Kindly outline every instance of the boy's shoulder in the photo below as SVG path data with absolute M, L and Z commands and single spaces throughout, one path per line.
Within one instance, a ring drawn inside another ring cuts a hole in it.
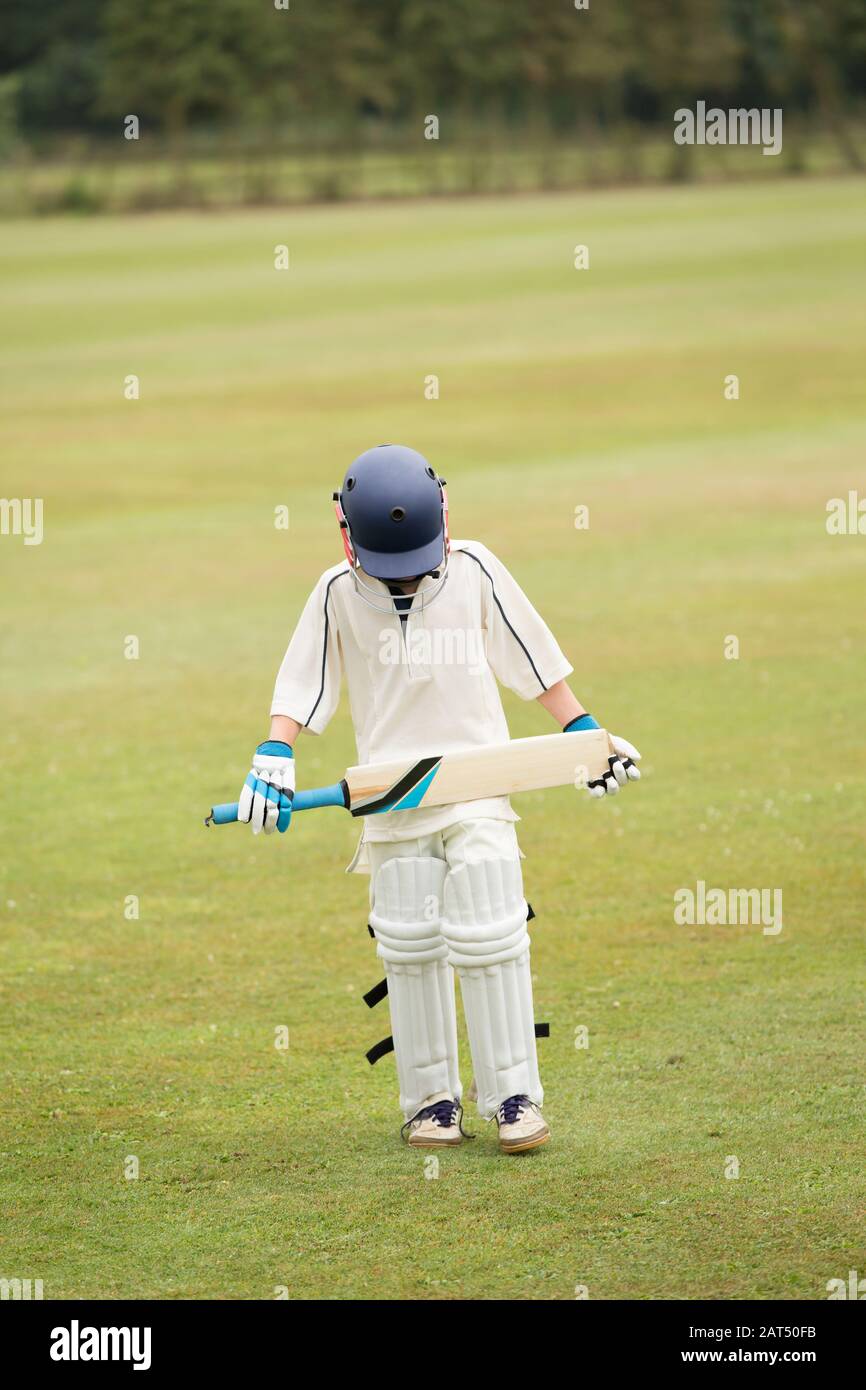
M 350 569 L 347 560 L 343 560 L 325 570 L 320 576 L 316 585 L 317 590 L 327 588 L 333 580 L 344 574 L 350 574 Z
M 468 564 L 474 562 L 484 567 L 498 563 L 497 558 L 489 548 L 479 541 L 472 539 L 451 539 L 451 552 L 452 556 L 460 554 L 466 555 Z
M 459 552 L 464 552 L 482 557 L 491 555 L 492 553 L 487 546 L 475 539 L 456 539 L 452 538 L 450 543 L 452 553 Z

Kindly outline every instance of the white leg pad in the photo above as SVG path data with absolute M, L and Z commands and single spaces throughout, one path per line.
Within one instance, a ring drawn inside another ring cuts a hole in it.
M 429 1097 L 446 1093 L 460 1099 L 461 1091 L 458 1064 L 454 976 L 441 933 L 441 912 L 443 885 L 448 866 L 441 860 L 418 857 L 395 857 L 386 861 L 376 873 L 373 891 L 373 908 L 370 920 L 377 942 L 377 954 L 385 963 L 401 1108 L 409 1120 Z
M 539 1105 L 544 1098 L 538 1071 L 529 954 L 529 937 L 526 928 L 527 905 L 523 896 L 520 860 L 501 859 L 460 864 L 447 875 L 444 891 L 444 909 L 441 929 L 448 946 L 449 958 L 459 974 L 478 1094 L 478 1109 L 483 1118 L 492 1118 L 502 1101 L 514 1094 L 526 1094 Z

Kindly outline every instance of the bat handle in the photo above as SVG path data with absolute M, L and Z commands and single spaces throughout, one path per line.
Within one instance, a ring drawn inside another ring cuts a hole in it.
M 348 786 L 342 779 L 340 782 L 323 787 L 296 792 L 293 799 L 292 806 L 293 811 L 313 809 L 329 806 L 336 806 L 348 810 L 349 802 Z
M 296 792 L 292 801 L 293 812 L 328 806 L 348 807 L 348 792 L 345 781 L 328 786 Z M 206 819 L 205 824 L 223 825 L 236 822 L 238 815 L 238 802 L 215 805 Z

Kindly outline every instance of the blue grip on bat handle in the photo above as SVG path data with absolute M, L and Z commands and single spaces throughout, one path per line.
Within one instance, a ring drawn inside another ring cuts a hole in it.
M 293 811 L 312 809 L 328 806 L 337 806 L 344 809 L 348 809 L 348 796 L 346 784 L 342 781 L 328 786 L 296 792 L 292 804 Z
M 237 802 L 233 803 L 225 803 L 214 806 L 211 810 L 209 817 L 206 818 L 205 824 L 212 824 L 219 825 L 228 824 L 237 821 L 239 807 Z
M 292 812 L 329 806 L 338 806 L 346 809 L 347 803 L 345 784 L 341 782 L 327 786 L 298 792 L 294 796 L 292 803 Z M 206 824 L 224 825 L 237 821 L 238 811 L 238 802 L 221 804 L 213 807 L 210 815 L 206 820 Z

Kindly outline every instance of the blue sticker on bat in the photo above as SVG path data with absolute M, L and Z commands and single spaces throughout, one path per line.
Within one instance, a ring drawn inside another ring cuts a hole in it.
M 427 775 L 420 780 L 412 790 L 395 805 L 388 809 L 397 810 L 416 808 L 420 804 L 442 763 L 437 762 Z

